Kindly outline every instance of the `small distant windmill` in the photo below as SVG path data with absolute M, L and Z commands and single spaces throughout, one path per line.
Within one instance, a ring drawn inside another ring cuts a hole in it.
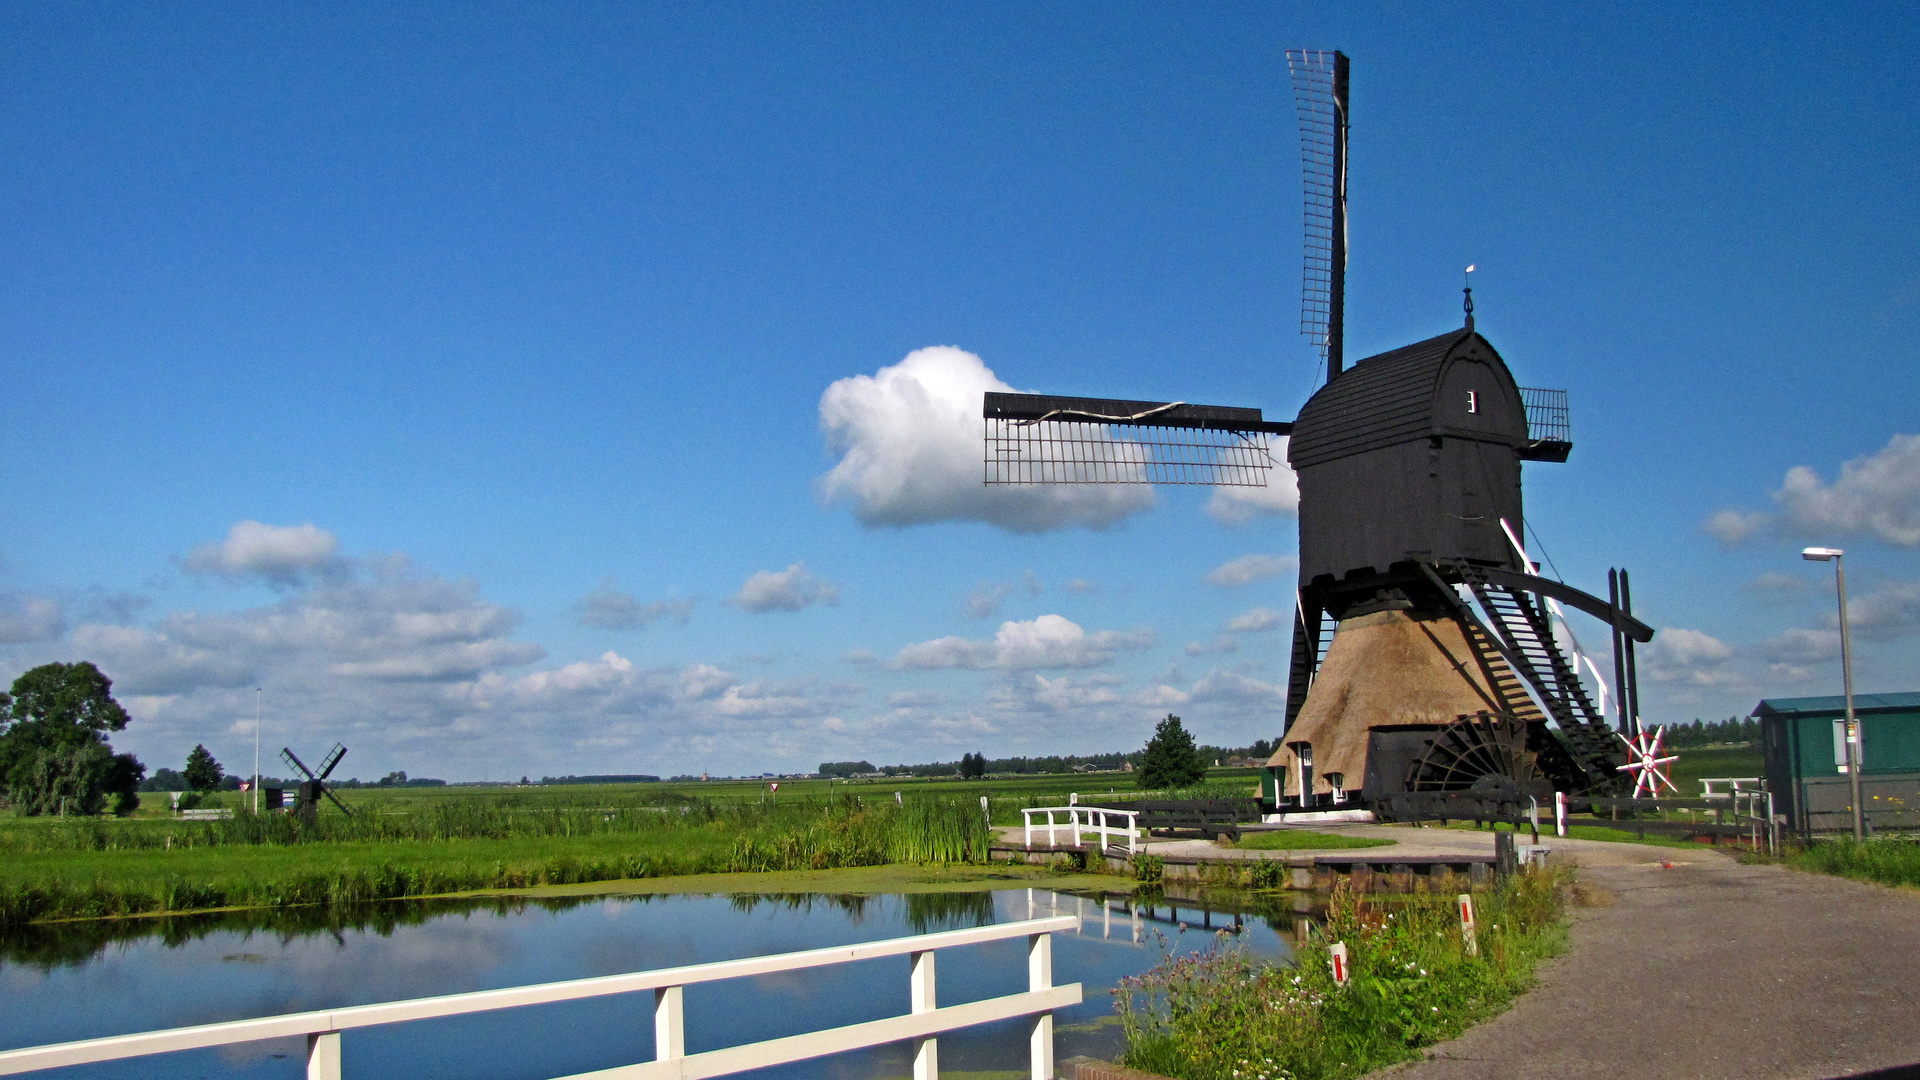
M 283 759 L 308 778 L 298 784 L 296 800 L 291 812 L 312 819 L 317 813 L 319 799 L 323 796 L 334 803 L 345 814 L 351 815 L 351 809 L 334 795 L 326 781 L 347 751 L 343 744 L 336 743 L 321 762 L 318 772 L 308 768 L 288 747 L 282 750 Z

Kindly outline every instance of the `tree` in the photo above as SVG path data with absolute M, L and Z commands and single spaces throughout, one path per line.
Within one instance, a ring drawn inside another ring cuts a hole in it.
M 197 744 L 188 756 L 183 774 L 189 790 L 206 792 L 218 790 L 224 777 L 224 769 L 205 747 Z
M 1143 789 L 1169 789 L 1192 786 L 1204 777 L 1206 768 L 1192 737 L 1185 729 L 1179 717 L 1170 714 L 1157 724 L 1155 732 L 1145 748 L 1140 769 L 1137 774 L 1137 785 Z
M 111 681 L 90 662 L 44 664 L 21 675 L 12 685 L 11 695 L 0 693 L 0 787 L 16 813 L 28 816 L 50 813 L 98 814 L 108 794 L 117 795 L 115 812 L 128 813 L 138 805 L 137 789 L 146 769 L 132 754 L 114 754 L 106 733 L 123 730 L 130 717 L 111 695 Z
M 180 772 L 164 767 L 160 767 L 140 785 L 139 790 L 150 792 L 188 791 L 188 786 L 184 777 Z
M 986 763 L 983 754 L 978 753 L 963 754 L 960 764 L 960 777 L 968 779 L 983 777 L 986 771 Z

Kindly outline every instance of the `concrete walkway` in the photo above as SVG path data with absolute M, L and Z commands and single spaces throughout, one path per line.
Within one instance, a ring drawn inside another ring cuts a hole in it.
M 1612 903 L 1576 909 L 1569 953 L 1543 967 L 1539 984 L 1506 1013 L 1431 1051 L 1428 1059 L 1377 1074 L 1397 1080 L 1587 1080 L 1820 1080 L 1920 1063 L 1920 894 L 1768 866 L 1745 866 L 1712 851 L 1544 838 L 1558 856 L 1578 863 L 1582 881 L 1608 890 Z

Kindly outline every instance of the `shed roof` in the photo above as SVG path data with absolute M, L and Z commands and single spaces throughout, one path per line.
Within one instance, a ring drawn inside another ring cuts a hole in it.
M 1769 699 L 1761 700 L 1750 716 L 1843 716 L 1845 711 L 1845 697 L 1840 695 L 1813 697 Z M 1920 710 L 1920 691 L 1885 694 L 1854 694 L 1855 713 Z
M 1450 355 L 1471 339 L 1477 342 L 1500 368 L 1505 367 L 1496 350 L 1473 330 L 1459 329 L 1361 360 L 1318 390 L 1303 407 L 1295 424 L 1288 452 L 1290 465 L 1300 468 L 1377 447 L 1424 438 L 1434 433 L 1433 407 L 1436 389 Z

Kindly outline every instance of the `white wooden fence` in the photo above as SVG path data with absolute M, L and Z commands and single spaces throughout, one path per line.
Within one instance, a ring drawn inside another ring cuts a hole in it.
M 1082 833 L 1091 833 L 1099 838 L 1101 851 L 1113 846 L 1115 839 L 1124 839 L 1124 846 L 1131 855 L 1138 850 L 1137 811 L 1108 809 L 1096 807 L 1069 805 L 1070 806 L 1027 808 L 1022 810 L 1025 830 L 1025 846 L 1032 847 L 1036 833 L 1044 833 L 1048 845 L 1058 845 L 1058 832 L 1071 834 L 1073 847 L 1082 845 Z M 1065 821 L 1055 821 L 1055 814 L 1067 815 Z M 1038 824 L 1034 823 L 1037 815 L 1044 819 Z
M 1079 919 L 1063 916 L 798 952 L 594 978 L 301 1013 L 56 1044 L 0 1052 L 0 1075 L 300 1035 L 307 1036 L 307 1080 L 340 1080 L 343 1032 L 349 1029 L 647 990 L 654 990 L 655 1060 L 579 1074 L 565 1080 L 697 1080 L 907 1040 L 914 1042 L 914 1080 L 933 1080 L 938 1075 L 937 1036 L 940 1032 L 1028 1016 L 1031 1080 L 1054 1080 L 1052 1011 L 1082 1002 L 1081 984 L 1052 985 L 1052 932 L 1078 929 Z M 687 985 L 804 969 L 897 955 L 911 956 L 909 1014 L 688 1055 L 685 1051 L 683 989 Z M 1029 991 L 945 1008 L 936 1006 L 934 950 L 1026 936 Z M 387 1071 L 370 1064 L 368 1075 Z

